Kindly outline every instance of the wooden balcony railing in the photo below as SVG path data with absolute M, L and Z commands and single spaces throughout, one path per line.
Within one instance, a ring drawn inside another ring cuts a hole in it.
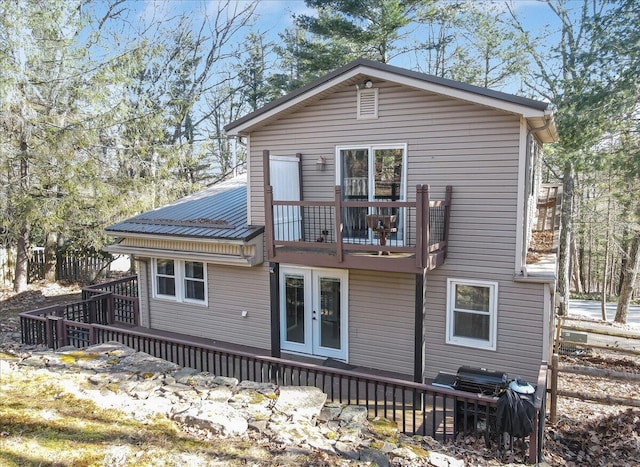
M 417 185 L 415 201 L 378 201 L 344 200 L 341 186 L 336 186 L 334 201 L 274 201 L 272 186 L 267 186 L 265 190 L 265 216 L 268 260 L 314 265 L 312 254 L 324 256 L 319 265 L 416 272 L 426 269 L 433 269 L 444 262 L 446 256 L 451 200 L 451 186 L 446 187 L 445 200 L 431 200 L 429 185 Z M 374 260 L 377 256 L 384 257 L 385 261 Z

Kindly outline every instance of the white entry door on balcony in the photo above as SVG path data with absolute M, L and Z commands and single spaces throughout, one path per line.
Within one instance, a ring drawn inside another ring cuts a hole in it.
M 280 266 L 281 350 L 323 357 L 329 357 L 346 361 L 347 357 L 347 293 L 348 273 L 342 270 L 318 269 Z
M 300 177 L 299 158 L 295 156 L 270 156 L 269 164 L 270 170 L 270 179 L 273 190 L 273 201 L 300 201 Z M 273 210 L 274 236 L 274 240 L 289 241 L 296 241 L 302 239 L 301 210 L 299 206 L 274 206 Z

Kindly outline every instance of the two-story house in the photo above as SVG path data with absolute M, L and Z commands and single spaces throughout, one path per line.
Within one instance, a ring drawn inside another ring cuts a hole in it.
M 139 265 L 141 325 L 154 329 L 190 335 L 277 356 L 301 356 L 400 374 L 418 381 L 431 379 L 440 371 L 455 372 L 461 364 L 495 369 L 533 380 L 548 354 L 555 275 L 526 265 L 526 254 L 533 217 L 542 145 L 558 138 L 549 104 L 378 63 L 359 59 L 226 126 L 226 132 L 247 147 L 247 174 L 171 204 L 109 227 L 106 231 L 120 239 L 110 251 L 134 254 Z

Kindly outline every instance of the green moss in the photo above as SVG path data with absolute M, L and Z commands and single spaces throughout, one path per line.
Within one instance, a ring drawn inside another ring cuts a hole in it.
M 327 438 L 331 440 L 335 440 L 338 438 L 338 434 L 334 431 L 330 431 L 325 434 L 326 438 Z
M 2 352 L 0 352 L 0 359 L 3 360 L 16 360 L 18 357 L 14 355 L 8 353 Z
M 378 440 L 373 440 L 375 441 L 372 441 L 369 447 L 373 449 L 381 450 L 384 446 L 384 444 L 383 442 Z
M 144 372 L 146 373 L 142 373 L 141 376 L 144 379 L 149 379 L 154 377 L 155 375 L 155 373 L 151 372 Z
M 251 404 L 260 404 L 264 402 L 267 398 L 267 397 L 260 393 L 253 391 L 250 391 L 248 402 Z
M 90 353 L 79 351 L 70 352 L 60 355 L 60 360 L 64 363 L 68 365 L 72 365 L 80 361 L 87 361 L 94 360 L 100 357 L 100 355 L 96 353 Z
M 400 447 L 406 448 L 410 450 L 415 454 L 420 457 L 428 457 L 430 452 L 417 445 L 401 443 Z
M 369 421 L 370 427 L 370 431 L 380 438 L 392 438 L 394 441 L 397 437 L 398 433 L 398 428 L 397 423 L 391 420 L 385 418 L 377 417 Z

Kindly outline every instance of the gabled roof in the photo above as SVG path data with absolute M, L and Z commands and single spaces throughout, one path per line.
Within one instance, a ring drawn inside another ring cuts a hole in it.
M 557 133 L 552 118 L 552 110 L 550 104 L 543 102 L 431 75 L 405 69 L 378 62 L 360 58 L 306 85 L 225 126 L 226 133 L 230 136 L 245 135 L 264 124 L 313 101 L 333 91 L 338 85 L 363 83 L 365 79 L 375 79 L 393 82 L 435 93 L 483 105 L 523 116 L 528 119 L 532 128 L 539 128 L 550 122 L 538 135 L 544 143 L 557 140 Z
M 113 236 L 124 237 L 131 235 L 141 235 L 189 238 L 203 238 L 229 240 L 249 240 L 262 232 L 264 227 L 251 227 L 247 225 L 247 189 L 246 174 L 233 179 L 216 184 L 206 189 L 154 210 L 146 212 L 106 228 L 105 232 Z

